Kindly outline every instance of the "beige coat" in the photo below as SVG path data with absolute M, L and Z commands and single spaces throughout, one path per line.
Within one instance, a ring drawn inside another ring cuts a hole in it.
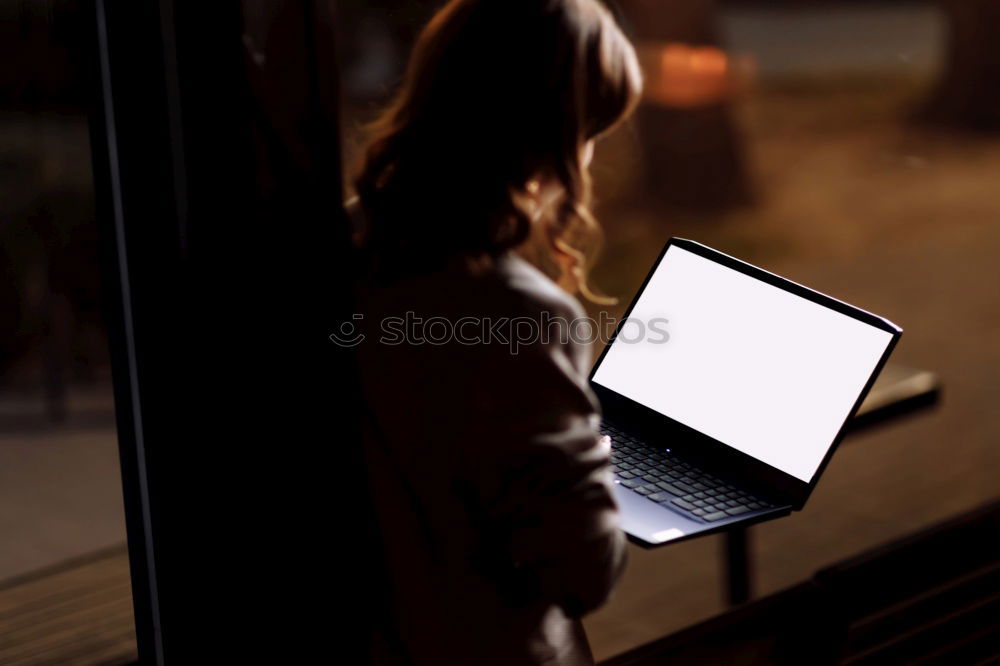
M 437 665 L 591 664 L 593 660 L 578 618 L 603 604 L 624 567 L 626 550 L 610 488 L 609 449 L 598 440 L 599 407 L 587 384 L 588 349 L 567 339 L 545 316 L 571 320 L 584 315 L 580 305 L 534 267 L 510 254 L 477 275 L 460 265 L 390 286 L 362 289 L 360 330 L 366 337 L 357 347 L 367 406 L 365 448 L 385 575 L 371 590 L 381 611 L 372 639 L 377 662 Z M 550 325 L 548 339 L 531 339 L 530 320 Z M 411 313 L 409 340 L 401 340 L 407 311 Z M 450 326 L 462 339 L 446 339 Z M 524 341 L 512 350 L 511 337 Z

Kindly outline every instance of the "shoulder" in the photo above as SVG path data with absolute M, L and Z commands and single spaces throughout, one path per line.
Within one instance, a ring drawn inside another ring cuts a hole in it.
M 358 305 L 364 316 L 364 327 L 381 326 L 383 330 L 365 330 L 366 338 L 376 334 L 380 340 L 387 321 L 392 329 L 389 336 L 392 340 L 413 341 L 410 337 L 392 335 L 402 320 L 408 333 L 413 323 L 415 333 L 433 333 L 434 345 L 404 345 L 396 351 L 425 359 L 440 353 L 449 356 L 448 367 L 458 372 L 457 361 L 463 359 L 462 368 L 469 370 L 476 365 L 504 366 L 512 372 L 534 363 L 564 363 L 574 375 L 586 377 L 591 350 L 587 342 L 590 325 L 580 304 L 547 276 L 522 258 L 507 252 L 476 269 L 458 260 L 441 269 L 384 284 L 364 283 L 358 291 Z
M 497 273 L 511 297 L 517 300 L 515 308 L 523 319 L 522 329 L 535 330 L 540 334 L 536 351 L 549 356 L 566 355 L 577 374 L 585 376 L 589 367 L 590 348 L 588 342 L 594 329 L 580 303 L 571 295 L 533 265 L 516 255 L 510 254 L 503 257 L 497 262 Z
M 537 268 L 522 258 L 509 252 L 498 259 L 496 269 L 498 278 L 530 315 L 546 312 L 570 319 L 582 319 L 587 315 L 578 301 Z
M 475 267 L 469 262 L 457 259 L 435 269 L 386 282 L 362 278 L 357 285 L 362 299 L 411 310 L 433 311 L 446 316 L 463 314 L 498 317 L 537 317 L 543 313 L 571 320 L 586 317 L 585 312 L 579 302 L 537 268 L 509 251 L 486 264 Z

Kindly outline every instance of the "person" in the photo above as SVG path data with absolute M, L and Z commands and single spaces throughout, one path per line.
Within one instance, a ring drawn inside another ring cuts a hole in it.
M 623 569 L 627 553 L 610 484 L 610 441 L 599 436 L 599 406 L 588 385 L 589 351 L 574 332 L 585 312 L 572 294 L 603 302 L 587 277 L 601 237 L 590 207 L 589 165 L 595 141 L 620 124 L 636 106 L 642 83 L 635 52 L 608 10 L 596 0 L 451 0 L 432 18 L 417 40 L 399 93 L 375 125 L 355 182 L 357 196 L 351 206 L 365 276 L 359 282 L 355 344 L 366 410 L 364 447 L 373 509 L 373 535 L 382 577 L 372 583 L 372 658 L 375 663 L 426 664 L 586 664 L 594 661 L 579 619 L 604 604 Z

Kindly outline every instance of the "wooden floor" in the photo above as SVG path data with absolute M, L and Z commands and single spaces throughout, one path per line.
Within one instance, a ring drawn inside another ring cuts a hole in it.
M 137 658 L 127 552 L 123 546 L 77 559 L 0 584 L 0 663 L 5 666 L 28 665 L 55 665 L 108 666 L 127 663 Z

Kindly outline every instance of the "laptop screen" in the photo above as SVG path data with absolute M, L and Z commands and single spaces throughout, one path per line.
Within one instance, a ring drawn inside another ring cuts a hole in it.
M 893 337 L 891 333 L 671 244 L 595 372 L 592 381 L 805 482 L 810 482 Z

